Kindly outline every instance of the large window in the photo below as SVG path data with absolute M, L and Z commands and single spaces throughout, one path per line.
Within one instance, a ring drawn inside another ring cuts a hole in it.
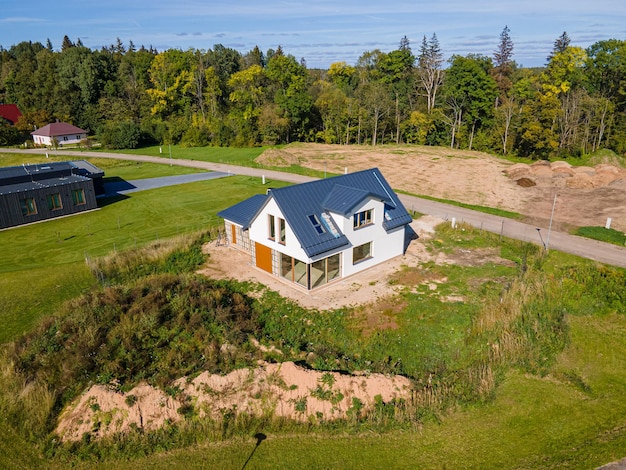
M 58 210 L 63 208 L 62 204 L 61 197 L 59 193 L 53 193 L 55 194 L 51 194 L 47 195 L 47 201 L 49 210 Z
M 369 209 L 361 212 L 355 213 L 353 219 L 353 227 L 356 229 L 373 223 L 373 210 Z
M 37 210 L 35 200 L 32 198 L 27 198 L 20 201 L 21 205 L 22 214 L 25 216 L 33 215 L 37 214 Z
M 275 217 L 272 215 L 268 215 L 268 238 L 271 240 L 275 240 L 276 236 Z
M 84 205 L 85 203 L 85 199 L 84 190 L 82 189 L 74 189 L 76 190 L 72 190 L 72 198 L 74 205 Z
M 279 223 L 279 243 L 284 244 L 286 243 L 286 224 L 284 219 L 280 218 L 278 219 Z
M 340 255 L 337 254 L 310 264 L 311 289 L 318 287 L 335 279 L 340 276 Z
M 304 287 L 308 287 L 307 264 L 295 258 L 281 253 L 281 257 L 280 261 L 281 267 L 281 276 L 292 282 L 298 283 Z
M 357 263 L 372 257 L 372 242 L 369 242 L 362 245 L 353 248 L 353 264 L 357 264 Z

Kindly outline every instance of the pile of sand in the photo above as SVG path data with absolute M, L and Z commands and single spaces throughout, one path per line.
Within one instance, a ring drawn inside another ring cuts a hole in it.
M 61 415 L 56 431 L 64 442 L 80 440 L 86 432 L 96 438 L 127 432 L 132 428 L 148 431 L 157 429 L 167 424 L 181 421 L 186 408 L 193 404 L 193 410 L 199 417 L 210 416 L 220 420 L 227 411 L 265 416 L 269 415 L 285 417 L 301 421 L 311 421 L 330 420 L 347 417 L 352 413 L 361 413 L 371 408 L 379 396 L 385 404 L 396 398 L 408 398 L 411 391 L 411 381 L 403 376 L 387 376 L 380 374 L 358 374 L 352 375 L 308 370 L 297 366 L 292 361 L 279 364 L 263 364 L 254 369 L 238 369 L 226 375 L 203 373 L 193 379 L 181 378 L 174 383 L 173 388 L 178 390 L 174 397 L 166 395 L 163 391 L 146 384 L 142 384 L 125 393 L 118 391 L 113 387 L 94 385 Z
M 505 170 L 508 177 L 517 182 L 518 186 L 527 187 L 538 186 L 557 188 L 566 188 L 587 190 L 605 187 L 617 182 L 626 180 L 626 170 L 607 164 L 601 164 L 594 167 L 575 167 L 564 161 L 551 162 L 545 161 L 539 161 L 532 164 L 516 164 Z

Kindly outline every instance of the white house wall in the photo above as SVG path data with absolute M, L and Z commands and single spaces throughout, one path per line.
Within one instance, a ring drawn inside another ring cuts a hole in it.
M 278 218 L 284 218 L 274 199 L 270 199 L 268 202 L 252 223 L 249 230 L 250 234 L 250 241 L 257 242 L 307 263 L 312 262 L 301 247 L 294 233 L 289 225 L 288 221 L 286 221 L 286 241 L 284 245 L 278 242 L 279 234 Z M 276 236 L 274 241 L 269 238 L 269 215 L 275 216 L 276 232 Z
M 341 217 L 340 227 L 351 243 L 351 247 L 344 253 L 343 270 L 343 277 L 348 276 L 378 264 L 402 254 L 404 247 L 404 227 L 388 232 L 383 228 L 384 214 L 384 203 L 375 199 L 369 199 L 354 209 L 353 213 L 346 218 Z M 372 241 L 372 256 L 353 265 L 352 248 Z M 354 230 L 352 214 L 364 211 L 373 209 L 373 223 Z

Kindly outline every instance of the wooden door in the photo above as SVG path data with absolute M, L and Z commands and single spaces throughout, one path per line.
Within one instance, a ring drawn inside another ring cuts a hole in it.
M 236 234 L 236 226 L 233 224 L 231 224 L 231 235 L 232 233 L 231 240 L 232 245 L 237 243 Z
M 261 244 L 255 241 L 256 265 L 257 267 L 272 274 L 272 252 L 271 248 Z

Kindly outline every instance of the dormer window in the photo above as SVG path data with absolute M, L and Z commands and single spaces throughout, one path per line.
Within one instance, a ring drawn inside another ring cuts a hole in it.
M 353 228 L 356 229 L 369 225 L 373 223 L 373 209 L 369 209 L 364 211 L 360 212 L 354 214 L 353 219 Z
M 311 223 L 319 235 L 325 233 L 325 230 L 317 216 L 314 214 L 308 216 L 309 219 Z

